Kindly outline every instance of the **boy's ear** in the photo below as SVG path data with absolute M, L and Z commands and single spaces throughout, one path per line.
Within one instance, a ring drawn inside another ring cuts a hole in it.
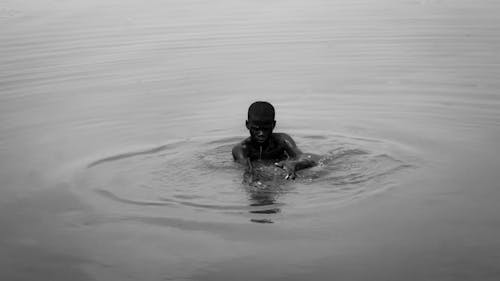
M 249 121 L 247 119 L 245 122 L 246 129 L 247 127 L 248 131 L 250 129 L 249 125 Z

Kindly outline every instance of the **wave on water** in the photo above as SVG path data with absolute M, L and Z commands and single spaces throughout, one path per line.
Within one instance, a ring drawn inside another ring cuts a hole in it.
M 243 167 L 233 161 L 231 154 L 232 147 L 239 138 L 225 138 L 214 140 L 201 139 L 180 141 L 138 151 L 130 151 L 91 161 L 83 172 L 81 182 L 86 186 L 79 186 L 80 191 L 92 203 L 100 202 L 99 207 L 108 209 L 110 203 L 116 208 L 131 211 L 135 208 L 148 207 L 148 216 L 156 216 L 165 209 L 170 210 L 170 214 L 186 214 L 193 213 L 207 215 L 209 220 L 215 216 L 248 217 L 252 222 L 269 223 L 282 216 L 285 209 L 300 205 L 314 208 L 316 204 L 327 203 L 333 205 L 367 196 L 374 192 L 383 190 L 387 184 L 400 171 L 414 165 L 404 160 L 404 156 L 389 148 L 385 142 L 372 139 L 304 136 L 297 138 L 297 142 L 307 147 L 317 147 L 322 156 L 317 167 L 299 171 L 296 180 L 285 180 L 285 171 L 271 164 L 261 163 L 256 166 L 253 180 L 249 181 Z M 96 194 L 99 199 L 93 199 Z

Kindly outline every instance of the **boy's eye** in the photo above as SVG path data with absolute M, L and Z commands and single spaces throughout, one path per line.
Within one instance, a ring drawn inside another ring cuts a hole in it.
M 253 130 L 257 130 L 255 131 L 259 130 L 263 130 L 262 131 L 271 129 L 271 127 L 265 126 L 251 126 L 252 131 Z

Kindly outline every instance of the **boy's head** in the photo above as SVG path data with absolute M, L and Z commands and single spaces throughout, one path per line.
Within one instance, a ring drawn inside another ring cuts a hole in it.
M 275 112 L 274 108 L 270 103 L 262 101 L 258 101 L 251 104 L 248 110 L 248 118 L 246 121 L 246 126 L 250 133 L 252 141 L 258 143 L 266 143 L 271 135 L 276 123 L 275 118 Z

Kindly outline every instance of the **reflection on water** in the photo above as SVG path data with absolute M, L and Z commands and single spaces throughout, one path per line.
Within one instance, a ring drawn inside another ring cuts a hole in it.
M 259 163 L 263 161 L 257 161 L 253 163 L 253 171 L 246 171 L 243 175 L 243 184 L 247 186 L 245 189 L 248 194 L 251 207 L 257 207 L 257 209 L 251 209 L 248 213 L 255 214 L 264 214 L 262 218 L 253 217 L 250 221 L 258 223 L 273 223 L 269 215 L 276 214 L 282 211 L 281 210 L 276 203 L 281 194 L 285 192 L 283 185 L 287 184 L 285 179 L 286 173 L 272 163 Z

